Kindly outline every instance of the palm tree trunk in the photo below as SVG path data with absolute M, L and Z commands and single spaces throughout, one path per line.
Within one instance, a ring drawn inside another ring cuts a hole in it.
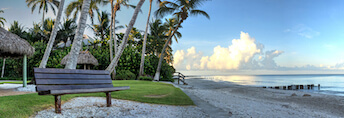
M 110 60 L 114 59 L 113 58 L 113 44 L 112 46 L 113 40 L 113 34 L 114 36 L 113 32 L 114 28 L 113 30 L 114 21 L 113 23 L 114 16 L 114 12 L 113 8 L 114 8 L 113 4 L 113 0 L 110 0 L 111 4 L 111 16 L 110 31 L 110 40 L 109 44 L 110 54 Z M 112 74 L 112 78 L 114 78 L 114 74 Z
M 180 21 L 176 27 L 173 31 L 173 33 L 169 36 L 167 41 L 166 41 L 164 46 L 160 54 L 160 56 L 158 66 L 154 77 L 154 81 L 159 81 L 160 77 L 160 73 L 162 62 L 164 55 L 166 49 L 174 34 L 176 32 L 183 21 Z
M 137 18 L 137 16 L 141 8 L 141 7 L 145 0 L 140 0 L 135 9 L 134 13 L 130 22 L 126 30 L 125 34 L 123 38 L 123 40 L 118 50 L 118 52 L 116 52 L 115 58 L 111 61 L 110 65 L 106 68 L 106 70 L 111 72 L 115 70 L 115 66 L 116 67 L 121 55 L 123 52 L 127 42 L 128 42 L 128 40 L 129 34 L 133 27 L 133 25 L 134 25 Z
M 2 71 L 1 78 L 3 78 L 4 74 L 5 66 L 6 58 L 3 58 L 3 62 Z
M 113 1 L 110 0 L 111 4 L 111 16 L 110 31 L 110 40 L 109 44 L 110 54 L 110 60 L 114 59 L 113 58 L 113 48 L 112 44 L 113 40 L 112 42 L 113 38 L 112 35 L 113 35 L 112 31 L 113 33 L 113 27 L 112 29 L 113 23 Z
M 64 2 L 66 0 L 61 0 L 59 6 L 58 14 L 57 15 L 53 28 L 52 32 L 50 36 L 50 38 L 43 57 L 41 62 L 39 68 L 46 68 L 46 65 L 50 54 L 52 49 L 53 44 L 55 40 L 57 33 L 58 27 L 60 23 L 60 19 L 62 15 L 63 8 Z
M 117 7 L 115 7 L 116 9 L 114 11 L 113 22 L 112 20 L 113 24 L 113 27 L 112 25 L 113 31 L 114 45 L 114 52 L 116 55 L 117 51 L 117 41 L 116 37 L 117 37 L 115 33 L 116 28 L 115 30 L 116 22 L 115 23 L 116 19 L 115 21 L 116 17 Z
M 91 0 L 84 0 L 83 3 L 82 10 L 80 15 L 79 22 L 77 27 L 76 32 L 73 43 L 71 48 L 70 55 L 66 64 L 65 69 L 76 69 L 78 56 L 81 48 L 82 46 L 83 35 L 86 25 L 87 18 L 88 12 L 90 5 Z
M 142 76 L 144 73 L 144 68 L 145 54 L 146 46 L 147 34 L 149 22 L 151 11 L 152 4 L 152 0 L 150 0 L 150 5 L 149 10 L 148 17 L 147 21 L 146 26 L 144 37 L 142 52 L 141 59 L 140 67 L 139 76 Z

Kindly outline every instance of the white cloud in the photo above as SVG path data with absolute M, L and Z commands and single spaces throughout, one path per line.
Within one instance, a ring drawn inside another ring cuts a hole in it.
M 254 39 L 255 38 L 250 37 L 248 33 L 241 32 L 240 39 L 233 39 L 232 44 L 227 47 L 216 46 L 213 50 L 213 54 L 210 56 L 203 56 L 201 52 L 197 52 L 195 47 L 188 48 L 186 54 L 185 54 L 184 50 L 177 50 L 174 56 L 174 66 L 176 69 L 199 70 L 231 70 L 248 69 L 269 68 L 273 67 L 277 67 L 277 66 L 273 59 L 284 52 L 276 50 L 266 52 L 265 57 L 262 56 L 263 52 L 264 45 L 261 44 Z

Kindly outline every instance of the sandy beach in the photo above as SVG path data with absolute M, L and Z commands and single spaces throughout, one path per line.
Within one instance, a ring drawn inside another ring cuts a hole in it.
M 61 114 L 55 114 L 53 108 L 48 109 L 37 113 L 35 117 L 107 117 L 160 117 L 191 117 L 195 118 L 204 117 L 218 118 L 239 117 L 248 118 L 252 117 L 255 118 L 278 117 L 284 118 L 293 117 L 344 117 L 344 97 L 340 96 L 329 95 L 288 90 L 278 90 L 238 85 L 228 82 L 216 82 L 199 78 L 186 79 L 186 81 L 189 85 L 181 85 L 173 84 L 177 87 L 182 89 L 194 102 L 197 106 L 178 106 L 162 105 L 142 103 L 132 101 L 112 99 L 113 105 L 111 108 L 104 107 L 105 98 L 93 97 L 83 97 L 75 98 L 67 102 L 62 105 L 63 113 Z
M 192 98 L 196 105 L 211 117 L 251 117 L 255 118 L 276 117 L 344 117 L 344 96 L 327 95 L 290 90 L 279 90 L 245 86 L 238 85 L 228 82 L 216 82 L 198 78 L 186 80 L 189 85 L 186 86 L 182 85 L 178 85 L 182 90 Z M 303 96 L 308 93 L 311 96 Z M 296 96 L 291 94 L 296 94 Z

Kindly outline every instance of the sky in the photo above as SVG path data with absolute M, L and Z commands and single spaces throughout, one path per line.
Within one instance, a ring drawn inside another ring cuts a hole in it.
M 205 10 L 209 15 L 211 19 L 201 16 L 191 16 L 181 25 L 184 27 L 179 30 L 182 34 L 182 38 L 178 39 L 178 43 L 173 42 L 172 46 L 174 57 L 174 61 L 173 65 L 178 71 L 190 74 L 217 74 L 303 74 L 344 73 L 344 0 L 213 0 L 204 2 L 204 4 L 196 9 Z M 13 20 L 17 21 L 28 28 L 32 27 L 33 22 L 40 22 L 42 15 L 38 13 L 37 9 L 32 13 L 24 1 L 14 0 L 0 0 L 0 8 L 6 12 L 0 15 L 0 16 L 6 18 L 7 22 L 5 27 L 9 27 Z M 144 31 L 148 12 L 149 2 L 146 0 L 139 15 L 134 27 Z M 122 25 L 128 24 L 132 16 L 134 9 L 127 9 L 123 7 L 116 17 Z M 101 6 L 101 10 L 110 11 L 110 5 L 105 6 Z M 93 37 L 93 32 L 88 28 L 84 33 Z M 158 6 L 155 2 L 151 11 L 157 10 Z M 48 17 L 55 18 L 54 14 L 49 12 Z M 66 0 L 65 6 L 66 6 L 73 0 Z M 131 4 L 136 5 L 138 1 L 132 1 Z M 122 29 L 116 32 L 122 32 L 126 29 Z

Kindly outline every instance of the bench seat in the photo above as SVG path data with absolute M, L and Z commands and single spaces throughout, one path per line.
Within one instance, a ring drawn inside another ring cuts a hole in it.
M 121 87 L 106 88 L 102 88 L 86 89 L 77 89 L 61 90 L 53 90 L 43 91 L 39 92 L 39 95 L 59 95 L 70 94 L 87 93 L 105 92 L 112 92 L 116 91 L 125 90 L 131 88 L 128 86 L 123 86 Z

